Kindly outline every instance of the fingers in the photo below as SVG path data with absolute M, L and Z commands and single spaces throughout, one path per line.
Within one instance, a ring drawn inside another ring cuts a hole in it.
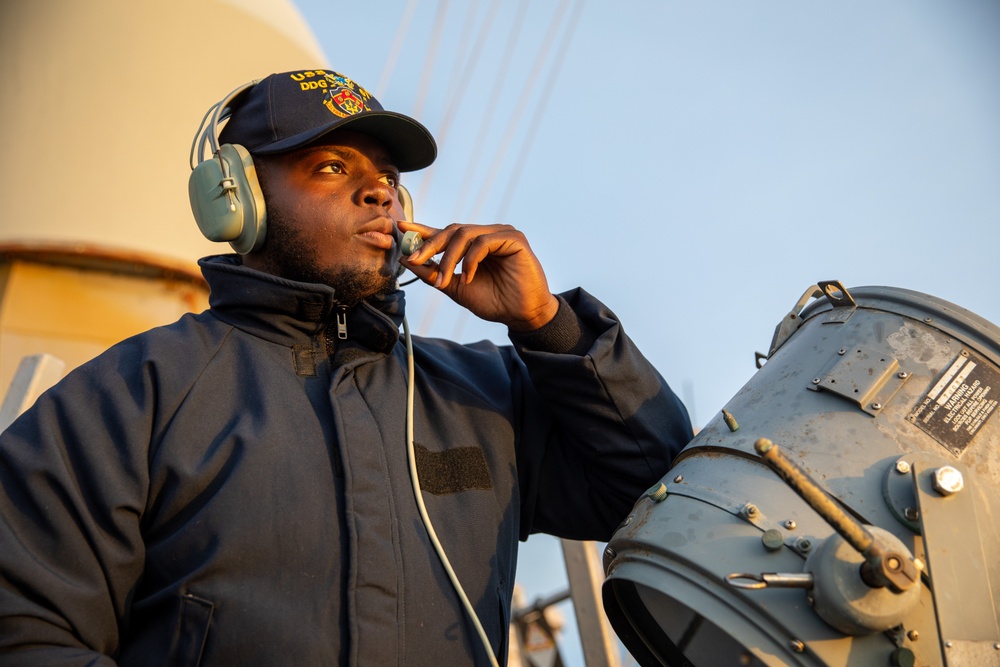
M 459 277 L 459 284 L 468 284 L 474 277 L 481 262 L 491 255 L 502 256 L 513 254 L 528 246 L 522 233 L 508 225 L 473 225 L 453 224 L 441 230 L 408 222 L 400 222 L 400 229 L 407 231 L 417 231 L 424 238 L 424 244 L 403 261 L 408 268 L 430 261 L 435 255 L 442 254 L 437 262 L 438 274 L 431 279 L 436 287 L 443 289 L 448 288 L 455 276 L 457 267 L 461 263 L 462 271 Z M 430 276 L 431 271 L 415 272 L 416 276 L 424 277 L 421 273 Z

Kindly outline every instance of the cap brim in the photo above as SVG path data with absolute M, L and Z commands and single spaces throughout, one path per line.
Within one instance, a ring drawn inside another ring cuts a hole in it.
M 386 111 L 372 111 L 336 119 L 327 124 L 272 143 L 257 147 L 250 152 L 263 155 L 287 152 L 311 143 L 335 130 L 349 129 L 372 136 L 383 144 L 395 162 L 395 166 L 402 172 L 414 171 L 425 168 L 434 162 L 437 152 L 436 143 L 429 131 L 417 121 L 402 114 Z

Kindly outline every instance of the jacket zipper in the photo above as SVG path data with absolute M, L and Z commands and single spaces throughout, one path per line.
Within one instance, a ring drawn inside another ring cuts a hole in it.
M 347 307 L 341 305 L 336 308 L 336 315 L 337 337 L 341 340 L 345 340 L 348 338 L 347 331 Z

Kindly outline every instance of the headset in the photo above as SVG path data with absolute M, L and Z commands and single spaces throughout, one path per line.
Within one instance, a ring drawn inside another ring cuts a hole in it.
M 189 160 L 192 171 L 188 187 L 192 211 L 200 230 L 208 240 L 218 242 L 229 242 L 236 252 L 243 255 L 259 249 L 263 243 L 266 232 L 266 206 L 252 157 L 241 144 L 219 144 L 220 123 L 228 119 L 239 102 L 260 80 L 255 80 L 237 88 L 207 111 L 192 142 Z M 398 195 L 406 220 L 413 220 L 413 200 L 408 190 L 399 184 Z M 424 242 L 417 232 L 406 232 L 401 245 L 405 256 L 411 254 Z
M 220 123 L 228 119 L 237 104 L 260 80 L 255 80 L 237 88 L 207 111 L 192 142 L 190 157 L 191 172 L 188 188 L 193 215 L 203 235 L 211 241 L 228 242 L 237 253 L 244 255 L 260 248 L 264 241 L 266 229 L 266 212 L 265 203 L 251 155 L 243 146 L 236 144 L 219 144 Z

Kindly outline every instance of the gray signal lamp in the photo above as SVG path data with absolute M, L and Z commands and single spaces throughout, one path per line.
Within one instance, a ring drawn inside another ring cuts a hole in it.
M 847 288 L 831 280 L 811 286 L 777 326 L 768 354 L 758 356 L 758 371 L 680 454 L 669 474 L 640 499 L 605 549 L 604 605 L 612 625 L 633 656 L 643 665 L 712 667 L 730 665 L 882 667 L 912 665 L 939 667 L 1000 665 L 1000 409 L 1000 328 L 964 309 L 926 294 L 890 287 Z

